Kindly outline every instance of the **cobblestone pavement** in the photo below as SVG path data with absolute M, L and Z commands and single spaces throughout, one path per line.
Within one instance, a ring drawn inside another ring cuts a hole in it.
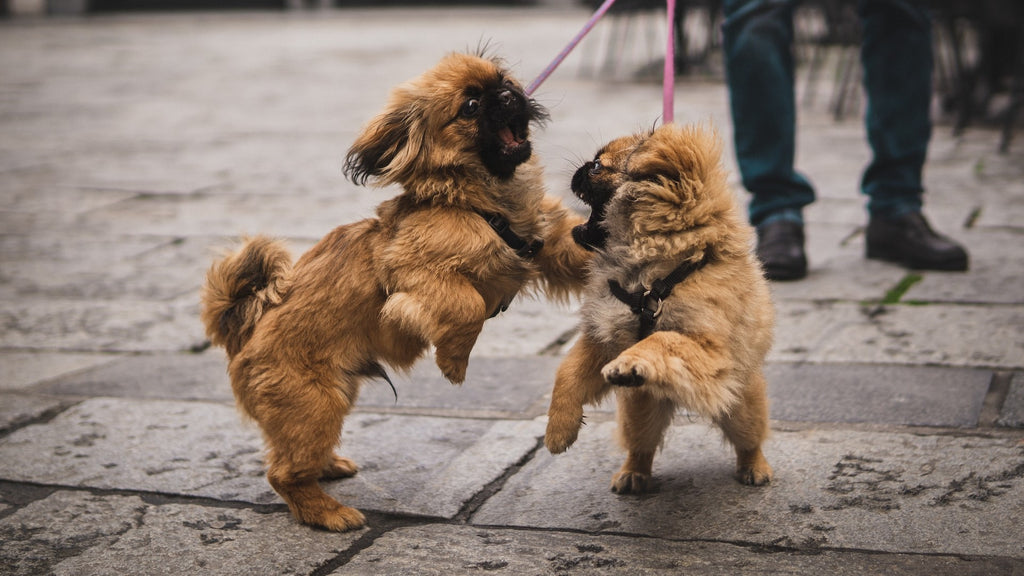
M 778 476 L 768 488 L 743 487 L 731 479 L 732 456 L 718 433 L 699 420 L 679 417 L 655 465 L 656 492 L 640 497 L 616 497 L 607 485 L 622 456 L 612 443 L 613 405 L 593 409 L 576 448 L 555 458 L 540 443 L 553 372 L 573 335 L 574 309 L 525 298 L 486 325 L 462 388 L 449 386 L 428 359 L 397 380 L 397 400 L 385 384 L 369 383 L 343 434 L 343 451 L 362 465 L 356 478 L 326 483 L 329 492 L 367 512 L 368 528 L 340 535 L 298 526 L 263 477 L 259 433 L 233 407 L 221 349 L 208 349 L 198 318 L 197 292 L 212 257 L 241 234 L 261 232 L 286 237 L 298 254 L 333 227 L 365 216 L 392 191 L 359 188 L 341 177 L 342 157 L 359 129 L 380 107 L 390 88 L 432 66 L 444 53 L 489 45 L 526 82 L 538 73 L 587 19 L 585 10 L 547 5 L 533 8 L 351 9 L 322 12 L 168 14 L 0 21 L 0 574 L 679 574 L 1024 574 L 1024 142 L 999 156 L 995 131 L 974 127 L 959 139 L 937 125 L 927 172 L 927 212 L 936 225 L 971 249 L 970 273 L 915 273 L 862 258 L 864 211 L 856 183 L 869 155 L 859 119 L 834 122 L 821 103 L 801 109 L 798 165 L 818 185 L 820 200 L 807 212 L 811 273 L 804 282 L 773 285 L 779 321 L 768 368 L 774 433 L 765 451 Z M 535 95 L 551 112 L 551 123 L 534 138 L 552 191 L 580 210 L 567 191 L 570 172 L 605 140 L 655 123 L 661 113 L 660 84 L 629 78 L 662 44 L 637 40 L 601 75 L 611 25 L 603 24 Z M 728 138 L 727 91 L 713 72 L 679 79 L 675 120 L 713 124 Z

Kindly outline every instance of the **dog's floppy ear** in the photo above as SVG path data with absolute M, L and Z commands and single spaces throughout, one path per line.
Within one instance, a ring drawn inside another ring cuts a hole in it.
M 406 174 L 410 173 L 416 160 L 423 137 L 421 121 L 412 97 L 398 98 L 408 103 L 392 106 L 371 121 L 358 137 L 346 155 L 343 173 L 353 182 L 362 186 L 372 178 L 376 179 L 374 184 L 382 186 L 402 181 Z

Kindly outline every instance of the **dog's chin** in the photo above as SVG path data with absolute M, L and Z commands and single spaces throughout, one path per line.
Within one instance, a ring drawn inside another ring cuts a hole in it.
M 579 245 L 589 251 L 598 251 L 603 249 L 607 242 L 608 234 L 599 221 L 592 217 L 588 222 L 575 226 L 571 231 L 571 235 L 574 241 Z
M 488 140 L 481 149 L 481 159 L 484 165 L 491 174 L 500 179 L 507 179 L 511 178 L 517 167 L 528 160 L 532 154 L 532 145 L 528 138 L 516 135 L 513 130 L 506 127 L 501 129 Z

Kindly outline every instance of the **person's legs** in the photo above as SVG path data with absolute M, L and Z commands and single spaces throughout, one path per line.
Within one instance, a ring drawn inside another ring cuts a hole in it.
M 861 189 L 869 198 L 868 207 L 870 218 L 867 234 L 867 257 L 899 262 L 915 268 L 961 270 L 967 267 L 967 253 L 954 242 L 933 232 L 921 213 L 923 188 L 922 173 L 931 132 L 930 110 L 933 60 L 930 16 L 921 5 L 904 0 L 860 0 L 859 7 L 863 31 L 861 55 L 868 102 L 865 127 L 874 157 L 863 174 Z
M 753 195 L 750 206 L 751 223 L 757 225 L 775 212 L 790 210 L 796 212 L 814 200 L 814 191 L 806 179 L 794 171 L 796 114 L 794 88 L 792 2 L 785 0 L 724 0 L 723 7 L 725 21 L 723 25 L 723 42 L 733 124 L 736 155 L 744 187 Z
M 724 0 L 723 43 L 733 125 L 735 150 L 743 185 L 752 195 L 749 210 L 750 222 L 759 228 L 758 253 L 770 279 L 801 279 L 806 273 L 801 209 L 815 200 L 814 190 L 808 181 L 794 170 L 796 115 L 794 84 L 792 0 Z
M 873 152 L 873 159 L 863 174 L 862 191 L 870 198 L 868 208 L 873 216 L 892 218 L 921 209 L 922 173 L 931 132 L 930 110 L 933 60 L 930 17 L 922 7 L 900 0 L 861 0 L 859 7 L 863 30 L 861 56 L 864 73 L 864 84 L 868 99 L 866 122 L 868 140 Z

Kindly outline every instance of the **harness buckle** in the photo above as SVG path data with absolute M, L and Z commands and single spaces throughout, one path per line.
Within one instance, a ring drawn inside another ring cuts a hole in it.
M 537 255 L 544 246 L 544 242 L 542 239 L 538 239 L 516 250 L 516 254 L 522 258 L 531 258 Z
M 654 309 L 654 311 L 649 317 L 653 319 L 658 318 L 662 312 L 664 301 L 659 295 L 653 294 L 655 290 L 646 290 L 642 297 L 641 306 L 644 311 Z M 648 306 L 648 302 L 651 298 L 656 301 L 656 307 Z
M 510 227 L 510 223 L 499 214 L 493 213 L 487 217 L 487 223 L 491 226 L 494 231 L 500 235 L 506 232 Z

